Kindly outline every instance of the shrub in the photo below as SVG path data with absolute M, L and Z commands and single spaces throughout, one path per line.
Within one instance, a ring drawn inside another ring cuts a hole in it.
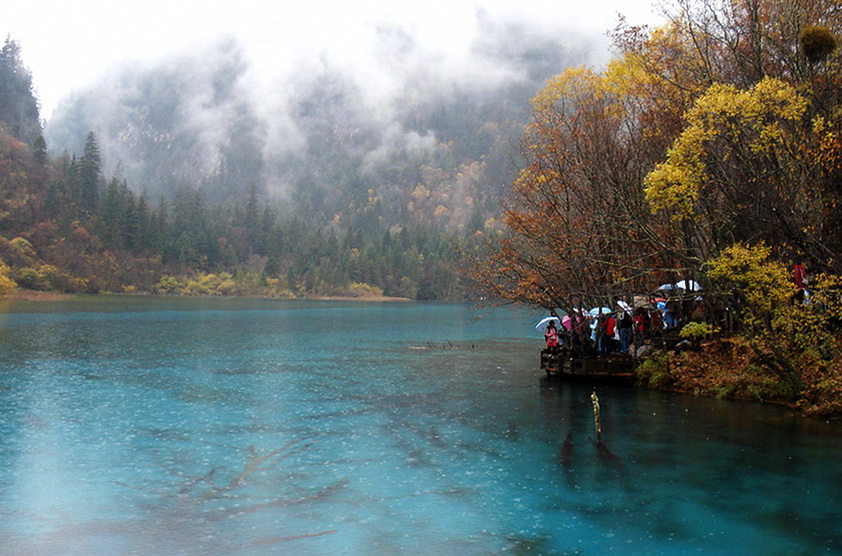
M 359 297 L 382 296 L 384 291 L 378 287 L 363 283 L 351 282 L 347 288 L 347 294 L 351 297 Z
M 44 285 L 44 289 L 69 293 L 72 292 L 84 291 L 87 287 L 84 280 L 76 279 L 52 265 L 45 264 L 38 268 L 38 274 L 40 278 L 40 282 Z
M 20 287 L 25 289 L 39 291 L 45 290 L 47 287 L 43 276 L 34 269 L 29 267 L 23 267 L 12 270 L 11 272 L 11 276 Z
M 183 286 L 180 280 L 174 276 L 170 275 L 163 275 L 155 286 L 155 292 L 163 294 L 178 294 Z
M 37 256 L 34 249 L 29 241 L 20 237 L 16 237 L 8 242 L 6 249 L 6 256 L 9 263 L 14 267 L 32 266 L 36 264 Z
M 665 351 L 657 351 L 641 362 L 637 368 L 636 373 L 638 383 L 643 386 L 647 386 L 653 388 L 664 388 L 670 385 L 673 380 L 671 376 L 669 368 L 670 358 L 669 353 Z
M 0 295 L 7 293 L 12 290 L 17 286 L 16 282 L 10 277 L 10 270 L 8 266 L 0 260 Z
M 697 343 L 709 336 L 718 332 L 718 328 L 715 327 L 708 323 L 698 322 L 689 322 L 683 327 L 679 333 L 680 337 L 690 340 Z

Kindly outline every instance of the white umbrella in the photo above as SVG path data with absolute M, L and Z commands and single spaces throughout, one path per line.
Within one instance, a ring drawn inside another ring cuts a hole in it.
M 618 300 L 617 305 L 624 311 L 629 314 L 633 314 L 633 310 L 631 306 L 626 302 L 622 300 Z
M 589 310 L 588 313 L 591 317 L 596 317 L 601 314 L 606 315 L 612 312 L 612 310 L 606 307 L 595 307 Z
M 536 330 L 544 331 L 547 327 L 550 322 L 554 322 L 557 328 L 560 322 L 559 317 L 554 316 L 544 317 L 541 321 L 539 321 L 535 327 Z
M 658 287 L 656 291 L 671 291 L 676 289 L 676 285 L 667 283 L 668 284 L 662 284 L 662 285 Z
M 676 288 L 689 291 L 700 291 L 701 289 L 700 285 L 696 282 L 692 280 L 682 280 L 674 284 Z

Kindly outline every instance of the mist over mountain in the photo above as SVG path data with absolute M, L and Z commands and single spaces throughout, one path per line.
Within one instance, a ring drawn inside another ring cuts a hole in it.
M 277 66 L 252 59 L 240 40 L 228 37 L 197 49 L 150 63 L 124 64 L 110 69 L 99 82 L 64 99 L 47 123 L 45 134 L 52 153 L 81 153 L 89 130 L 97 135 L 106 176 L 124 177 L 130 187 L 151 197 L 171 197 L 184 185 L 198 187 L 210 203 L 242 198 L 254 188 L 261 195 L 326 222 L 360 226 L 373 216 L 388 223 L 421 221 L 460 227 L 473 216 L 494 213 L 504 186 L 510 183 L 517 168 L 518 138 L 528 115 L 528 101 L 548 77 L 573 64 L 601 62 L 596 43 L 568 30 L 543 28 L 497 20 L 481 12 L 476 15 L 479 33 L 469 40 L 467 48 L 452 53 L 429 49 L 416 39 L 411 28 L 385 23 L 373 29 L 369 55 L 350 60 L 326 48 L 320 51 L 278 54 Z

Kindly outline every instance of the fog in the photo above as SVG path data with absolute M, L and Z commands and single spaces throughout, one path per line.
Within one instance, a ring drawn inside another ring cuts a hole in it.
M 232 20 L 227 29 L 174 47 L 167 51 L 122 58 L 60 100 L 46 125 L 46 137 L 52 153 L 81 153 L 88 130 L 96 132 L 107 176 L 124 177 L 132 188 L 153 195 L 168 194 L 181 184 L 203 186 L 211 199 L 235 198 L 254 185 L 262 193 L 283 199 L 306 190 L 317 204 L 327 188 L 411 185 L 420 181 L 420 168 L 432 165 L 454 175 L 467 163 L 479 160 L 498 169 L 484 177 L 496 183 L 510 178 L 499 171 L 516 152 L 517 129 L 528 120 L 528 101 L 547 78 L 571 65 L 601 66 L 610 55 L 606 30 L 617 23 L 617 13 L 602 10 L 596 18 L 561 14 L 559 5 L 548 15 L 543 4 L 527 3 L 518 11 L 505 2 L 479 7 L 472 3 L 437 4 L 434 9 L 392 12 L 380 4 L 365 17 L 356 12 L 336 13 L 336 6 L 317 2 L 308 9 L 309 18 L 320 9 L 333 10 L 323 26 L 267 18 Z M 237 28 L 250 21 L 249 33 Z

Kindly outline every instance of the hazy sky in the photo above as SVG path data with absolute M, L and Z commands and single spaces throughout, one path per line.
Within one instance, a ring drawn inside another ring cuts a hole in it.
M 376 35 L 387 25 L 411 36 L 429 55 L 458 64 L 460 57 L 468 58 L 468 48 L 477 33 L 477 13 L 486 13 L 495 19 L 533 26 L 591 32 L 598 38 L 617 23 L 617 12 L 626 15 L 630 23 L 653 23 L 658 22 L 652 0 L 428 0 L 409 2 L 398 0 L 358 0 L 350 3 L 337 0 L 240 0 L 236 1 L 134 0 L 9 0 L 3 8 L 0 30 L 21 44 L 24 64 L 33 72 L 35 89 L 42 105 L 42 117 L 48 118 L 59 100 L 76 88 L 83 87 L 117 63 L 154 61 L 164 56 L 180 54 L 226 36 L 236 37 L 242 44 L 262 79 L 272 79 L 305 57 L 330 55 L 334 62 L 356 64 L 371 57 Z

